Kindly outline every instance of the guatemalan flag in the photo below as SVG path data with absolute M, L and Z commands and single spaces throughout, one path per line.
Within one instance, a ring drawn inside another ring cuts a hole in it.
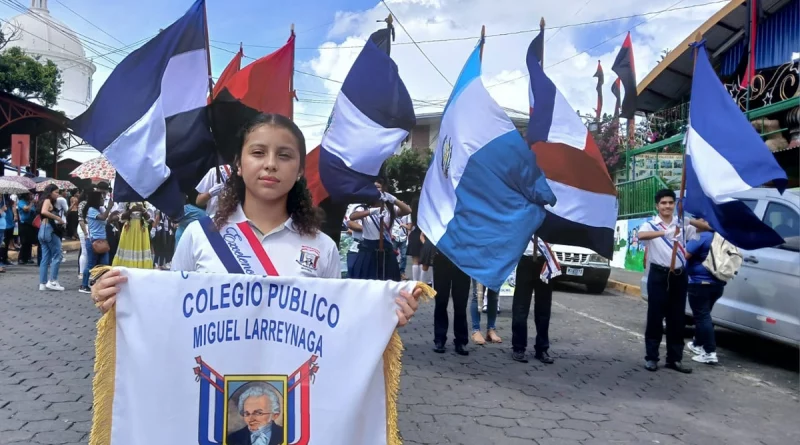
M 607 258 L 611 258 L 617 213 L 616 190 L 596 143 L 580 118 L 551 80 L 546 75 L 541 66 L 541 41 L 543 37 L 541 32 L 530 45 L 527 55 L 527 63 L 530 75 L 530 117 L 527 138 L 534 152 L 539 166 L 547 178 L 547 182 L 558 199 L 557 204 L 547 207 L 546 217 L 536 234 L 549 243 L 579 246 L 590 249 Z
M 490 96 L 481 79 L 481 42 L 472 52 L 460 75 L 444 111 L 437 146 L 423 185 L 419 207 L 418 223 L 425 236 L 461 270 L 491 289 L 498 290 L 517 264 L 527 245 L 545 217 L 544 205 L 556 205 L 556 198 L 538 167 L 536 157 L 504 111 Z
M 335 202 L 375 202 L 380 196 L 374 183 L 384 161 L 394 153 L 416 123 L 412 100 L 400 77 L 397 66 L 387 53 L 387 34 L 392 30 L 388 28 L 375 32 L 369 39 L 348 73 L 335 103 L 320 147 L 312 151 L 307 159 L 306 174 L 315 205 L 328 198 Z
M 740 248 L 750 250 L 784 244 L 783 238 L 770 227 L 763 223 L 743 202 L 732 199 L 733 195 L 770 182 L 783 194 L 787 184 L 787 177 L 762 139 L 733 101 L 711 66 L 704 43 L 698 45 L 693 78 L 689 126 L 686 136 L 686 192 L 684 210 L 704 219 L 725 239 Z
M 71 124 L 73 131 L 105 156 L 118 172 L 114 186 L 114 199 L 121 202 L 146 200 L 173 218 L 183 215 L 184 191 L 192 190 L 206 172 L 216 164 L 215 146 L 209 130 L 206 111 L 208 88 L 208 55 L 206 49 L 204 0 L 197 0 L 185 15 L 140 48 L 128 55 L 113 71 L 86 112 L 74 119 Z

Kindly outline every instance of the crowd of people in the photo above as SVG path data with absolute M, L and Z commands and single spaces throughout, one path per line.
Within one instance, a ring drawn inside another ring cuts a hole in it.
M 40 271 L 39 290 L 63 291 L 64 287 L 59 282 L 60 266 L 64 259 L 63 242 L 78 240 L 80 250 L 77 276 L 81 279 L 80 292 L 89 293 L 89 272 L 95 265 L 115 265 L 148 269 L 169 269 L 174 249 L 178 225 L 146 202 L 132 203 L 116 203 L 111 199 L 112 191 L 108 182 L 100 182 L 89 189 L 72 191 L 61 190 L 55 185 L 48 185 L 42 192 L 17 195 L 3 195 L 0 207 L 0 225 L 3 235 L 0 245 L 0 273 L 6 273 L 6 266 L 24 266 L 37 265 Z M 10 261 L 8 251 L 18 251 L 17 262 Z

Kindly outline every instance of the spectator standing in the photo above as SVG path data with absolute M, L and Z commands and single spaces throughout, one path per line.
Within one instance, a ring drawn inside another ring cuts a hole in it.
M 708 364 L 718 364 L 715 341 L 714 328 L 711 317 L 711 312 L 716 301 L 723 295 L 725 282 L 715 278 L 703 264 L 709 254 L 714 236 L 714 232 L 704 232 L 699 234 L 699 238 L 688 242 L 686 249 L 688 280 L 688 298 L 695 323 L 695 339 L 688 343 L 688 348 L 696 355 L 691 359 L 696 362 Z

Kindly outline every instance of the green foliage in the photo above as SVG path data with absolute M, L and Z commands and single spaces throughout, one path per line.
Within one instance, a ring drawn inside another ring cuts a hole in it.
M 399 193 L 414 192 L 420 191 L 431 160 L 432 153 L 428 152 L 424 154 L 412 149 L 405 149 L 398 154 L 391 157 L 384 163 L 384 174 L 391 180 L 393 189 Z
M 12 47 L 0 54 L 0 90 L 14 94 L 24 99 L 37 101 L 42 105 L 49 108 L 57 103 L 57 98 L 60 92 L 63 81 L 55 63 L 49 60 L 43 63 L 37 58 L 31 57 L 18 47 Z

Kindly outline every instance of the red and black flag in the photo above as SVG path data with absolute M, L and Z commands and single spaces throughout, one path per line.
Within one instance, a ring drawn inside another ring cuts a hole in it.
M 292 118 L 294 93 L 292 89 L 292 80 L 294 67 L 295 35 L 293 31 L 288 42 L 278 50 L 253 62 L 234 74 L 225 82 L 210 104 L 213 134 L 218 148 L 226 162 L 230 162 L 239 147 L 236 147 L 236 134 L 243 125 L 259 113 L 276 113 Z
M 631 119 L 634 117 L 637 107 L 637 89 L 635 68 L 633 51 L 630 32 L 628 32 L 627 36 L 616 58 L 612 67 L 612 71 L 616 73 L 621 81 L 625 93 L 621 108 L 621 118 Z
M 209 102 L 221 92 L 223 88 L 234 75 L 240 71 L 241 67 L 241 61 L 243 57 L 243 49 L 240 43 L 240 49 L 226 67 L 221 74 L 213 88 L 212 95 L 209 99 Z
M 742 89 L 751 87 L 755 78 L 757 25 L 762 15 L 761 0 L 746 0 L 748 14 L 747 17 L 747 25 L 745 29 L 745 40 L 746 44 L 740 64 L 746 66 L 744 73 L 741 78 L 740 87 Z
M 620 78 L 617 78 L 612 85 L 611 90 L 616 99 L 615 103 L 614 112 L 614 118 L 618 118 L 620 113 L 621 96 L 620 85 Z
M 604 82 L 604 73 L 600 61 L 598 60 L 597 70 L 593 76 L 597 78 L 597 86 L 596 84 L 597 97 L 596 118 L 599 121 L 602 114 L 603 97 L 603 93 L 602 89 Z

